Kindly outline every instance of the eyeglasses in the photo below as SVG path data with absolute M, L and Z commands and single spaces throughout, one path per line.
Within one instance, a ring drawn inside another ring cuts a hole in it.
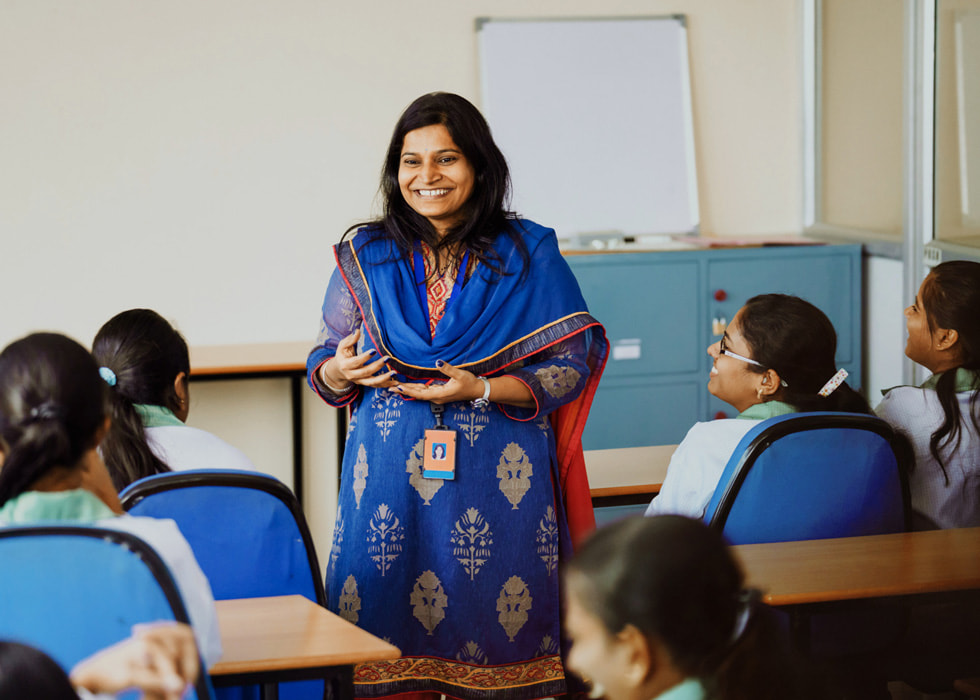
M 752 359 L 746 357 L 727 349 L 725 342 L 725 336 L 722 336 L 719 342 L 719 353 L 764 369 L 769 369 L 760 363 Z M 788 387 L 786 380 L 780 380 L 780 385 L 783 387 Z
M 761 363 L 727 349 L 724 335 L 719 342 L 719 352 L 722 354 L 759 367 L 766 368 Z

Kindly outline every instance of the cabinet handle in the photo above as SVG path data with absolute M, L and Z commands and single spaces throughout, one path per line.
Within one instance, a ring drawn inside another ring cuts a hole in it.
M 715 419 L 724 419 L 728 417 L 727 413 L 722 410 L 720 410 L 715 413 L 714 418 Z
M 713 295 L 715 301 L 722 302 L 727 300 L 728 296 L 727 292 L 722 289 L 716 289 Z

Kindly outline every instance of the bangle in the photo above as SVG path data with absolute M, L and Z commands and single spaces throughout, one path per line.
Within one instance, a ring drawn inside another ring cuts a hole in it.
M 345 389 L 339 390 L 334 387 L 326 381 L 325 374 L 322 370 L 326 363 L 324 364 L 317 373 L 321 382 L 325 388 L 335 395 L 344 395 L 354 390 L 356 384 L 352 382 Z
M 484 391 L 482 397 L 475 399 L 471 401 L 471 406 L 475 408 L 484 408 L 489 405 L 489 398 L 491 389 L 489 380 L 485 377 L 477 377 L 484 383 Z

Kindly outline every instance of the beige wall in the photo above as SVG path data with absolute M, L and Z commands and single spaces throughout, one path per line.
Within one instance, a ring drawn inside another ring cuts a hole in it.
M 123 0 L 5 0 L 0 7 L 0 227 L 4 243 L 0 295 L 5 301 L 0 343 L 39 327 L 63 330 L 87 342 L 104 320 L 125 307 L 149 305 L 176 321 L 192 345 L 312 338 L 329 269 L 328 248 L 348 225 L 371 214 L 383 150 L 396 117 L 412 98 L 431 90 L 450 90 L 478 101 L 476 17 L 644 15 L 683 13 L 688 16 L 693 109 L 702 231 L 723 235 L 791 233 L 801 229 L 800 18 L 798 3 L 787 0 L 615 0 L 432 0 L 422 4 L 388 0 L 176 0 L 154 3 Z M 190 420 L 241 446 L 257 465 L 288 465 L 288 391 L 286 381 L 197 385 Z M 328 550 L 336 476 L 333 412 L 307 397 L 308 509 L 323 562 Z M 588 181 L 615 181 L 615 160 L 602 172 L 581 172 Z

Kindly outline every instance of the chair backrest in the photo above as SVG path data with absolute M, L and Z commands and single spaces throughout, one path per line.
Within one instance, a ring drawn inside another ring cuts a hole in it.
M 86 525 L 51 524 L 0 527 L 0 637 L 30 645 L 44 651 L 68 671 L 79 661 L 131 635 L 133 625 L 163 620 L 189 622 L 185 607 L 171 573 L 154 549 L 138 537 L 128 532 Z M 204 700 L 213 698 L 207 674 L 203 671 L 192 696 Z
M 818 412 L 783 415 L 763 421 L 744 436 L 729 459 L 703 518 L 733 544 L 803 540 L 890 533 L 908 530 L 910 519 L 910 503 L 908 477 L 909 455 L 901 440 L 886 422 L 871 415 L 831 412 Z
M 120 495 L 123 506 L 130 514 L 173 519 L 190 545 L 200 566 L 209 580 L 215 599 L 224 599 L 299 594 L 325 606 L 325 594 L 317 557 L 302 509 L 292 492 L 276 478 L 260 473 L 232 470 L 191 470 L 154 475 L 132 483 Z

